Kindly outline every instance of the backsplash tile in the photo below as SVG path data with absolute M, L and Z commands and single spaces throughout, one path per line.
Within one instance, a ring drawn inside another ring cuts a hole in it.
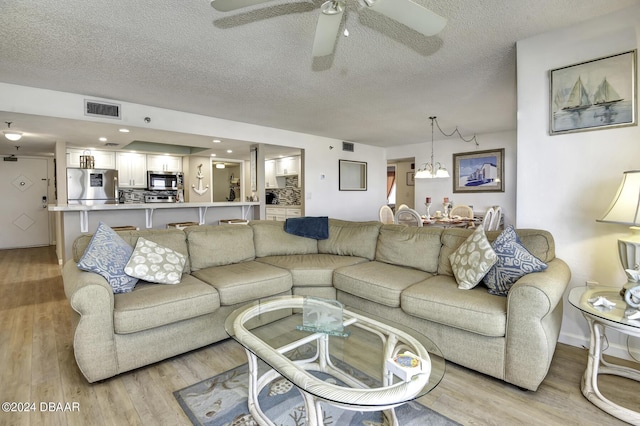
M 267 189 L 267 192 L 273 192 L 277 196 L 279 204 L 292 205 L 301 205 L 301 200 L 302 192 L 300 187 L 298 187 L 298 175 L 294 176 L 287 176 L 285 182 L 285 188 L 271 188 Z

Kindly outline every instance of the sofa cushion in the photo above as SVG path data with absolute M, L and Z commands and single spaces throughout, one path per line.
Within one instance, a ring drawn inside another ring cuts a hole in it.
M 139 236 L 187 256 L 183 273 L 191 273 L 190 261 L 188 256 L 189 252 L 187 246 L 186 235 L 182 230 L 174 229 L 151 229 L 149 230 L 117 231 L 116 233 L 132 247 L 136 246 Z M 76 262 L 80 259 L 91 239 L 91 235 L 82 235 L 74 241 L 72 249 L 73 257 Z
M 220 300 L 217 291 L 211 286 L 190 275 L 185 274 L 178 285 L 166 286 L 145 283 L 141 280 L 132 293 L 114 295 L 114 329 L 117 334 L 133 333 L 165 325 L 211 313 L 220 307 Z
M 112 288 L 114 293 L 124 293 L 131 292 L 139 279 L 127 275 L 124 270 L 127 263 L 133 251 L 132 247 L 125 241 L 112 229 L 102 222 L 100 222 L 84 253 L 77 264 L 77 267 L 82 270 L 97 273 L 104 277 Z
M 375 261 L 339 268 L 334 273 L 334 285 L 336 289 L 375 302 L 391 307 L 400 307 L 400 294 L 404 289 L 431 276 L 429 273 L 415 269 Z
M 276 256 L 269 256 L 256 259 L 256 261 L 262 262 L 288 270 L 291 274 L 293 279 L 293 286 L 332 286 L 333 282 L 333 271 L 339 268 L 369 261 L 365 258 L 352 256 L 342 256 L 330 254 L 306 254 L 304 255 Z
M 331 219 L 329 221 L 329 238 L 325 240 L 318 240 L 318 252 L 321 253 L 346 256 L 355 256 L 373 260 L 375 256 L 380 226 L 381 222 L 354 222 Z
M 498 256 L 498 260 L 483 279 L 484 284 L 489 288 L 489 293 L 506 297 L 510 289 L 517 280 L 527 274 L 542 271 L 546 269 L 547 265 L 531 254 L 522 244 L 513 226 L 509 225 L 498 237 L 491 246 Z
M 402 266 L 406 266 L 430 273 L 436 273 L 438 266 L 438 258 L 440 254 L 442 228 L 425 228 L 411 227 L 400 225 L 383 225 L 380 229 L 377 246 L 375 260 L 382 262 Z
M 247 226 L 199 226 L 195 227 L 188 227 L 183 231 L 186 233 L 191 264 L 192 269 L 194 270 L 248 261 L 255 259 L 255 254 L 252 229 Z
M 484 232 L 483 226 L 481 224 L 449 257 L 454 275 L 458 284 L 459 289 L 471 289 L 477 285 L 497 261 L 497 256 L 490 244 Z
M 256 220 L 249 222 L 250 228 L 253 229 L 253 236 L 255 247 L 255 253 L 256 257 L 276 256 L 280 255 L 303 254 L 309 254 L 318 253 L 318 244 L 317 240 L 293 235 L 285 232 L 284 227 L 284 222 L 278 221 Z
M 193 275 L 216 288 L 220 296 L 221 305 L 231 305 L 251 301 L 289 291 L 292 287 L 292 276 L 287 270 L 256 261 L 248 261 L 228 265 L 206 268 L 193 272 Z
M 178 284 L 181 280 L 184 267 L 186 260 L 186 256 L 142 237 L 139 237 L 132 254 L 124 269 L 127 275 L 153 283 L 170 284 Z
M 497 337 L 505 337 L 506 327 L 506 318 L 507 298 L 487 294 L 485 287 L 478 287 L 464 291 L 459 290 L 455 279 L 450 276 L 439 275 L 411 286 L 402 293 L 401 300 L 401 307 L 404 312 L 413 316 L 486 336 Z

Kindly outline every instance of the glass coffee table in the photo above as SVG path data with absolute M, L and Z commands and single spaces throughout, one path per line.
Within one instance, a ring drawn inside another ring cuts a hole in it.
M 602 341 L 605 335 L 605 326 L 630 336 L 640 337 L 640 320 L 628 319 L 627 305 L 617 288 L 602 286 L 595 287 L 577 287 L 572 289 L 568 299 L 570 303 L 581 311 L 589 325 L 591 334 L 588 361 L 581 385 L 581 389 L 584 396 L 595 405 L 604 411 L 622 420 L 632 424 L 640 424 L 640 413 L 631 410 L 614 403 L 603 396 L 598 387 L 598 374 L 604 374 L 615 375 L 635 380 L 640 382 L 640 370 L 630 368 L 605 361 L 602 356 L 603 348 Z M 615 306 L 608 306 L 610 301 Z
M 323 425 L 322 403 L 348 410 L 361 411 L 382 411 L 386 424 L 399 425 L 393 408 L 425 395 L 438 385 L 444 376 L 445 362 L 436 345 L 423 335 L 402 325 L 345 307 L 343 313 L 344 334 L 300 330 L 303 320 L 302 312 L 307 298 L 298 296 L 286 296 L 261 300 L 237 309 L 226 319 L 225 326 L 227 333 L 244 347 L 247 353 L 249 370 L 248 403 L 251 414 L 260 425 L 274 425 L 260 409 L 258 398 L 260 390 L 279 377 L 283 377 L 299 389 L 305 404 L 307 425 Z M 258 370 L 258 358 L 271 368 L 261 375 Z M 361 373 L 376 380 L 374 385 L 366 384 Z M 331 376 L 331 380 L 322 379 L 318 372 Z M 255 326 L 266 318 L 270 321 L 267 325 Z M 273 315 L 283 317 L 272 322 Z

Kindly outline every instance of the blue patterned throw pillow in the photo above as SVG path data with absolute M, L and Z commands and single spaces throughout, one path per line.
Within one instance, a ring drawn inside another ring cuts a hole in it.
M 485 276 L 483 280 L 484 284 L 489 288 L 489 293 L 502 296 L 506 296 L 513 285 L 518 279 L 529 273 L 542 271 L 546 269 L 547 265 L 529 252 L 522 244 L 513 226 L 509 225 L 498 237 L 491 246 L 497 255 L 498 260 Z
M 113 229 L 101 222 L 98 227 L 82 257 L 77 265 L 79 269 L 86 271 L 98 273 L 106 279 L 113 289 L 113 293 L 122 293 L 131 292 L 139 279 L 128 276 L 124 271 L 126 265 L 133 252 L 133 248 L 122 239 Z

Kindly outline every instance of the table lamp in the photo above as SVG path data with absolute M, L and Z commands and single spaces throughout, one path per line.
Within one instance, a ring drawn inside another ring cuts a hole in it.
M 595 221 L 600 222 L 621 224 L 630 226 L 631 234 L 618 239 L 618 247 L 621 264 L 625 270 L 640 270 L 640 170 L 623 171 L 623 178 L 615 196 L 602 218 Z M 628 282 L 624 288 L 632 287 L 639 284 L 636 282 Z

